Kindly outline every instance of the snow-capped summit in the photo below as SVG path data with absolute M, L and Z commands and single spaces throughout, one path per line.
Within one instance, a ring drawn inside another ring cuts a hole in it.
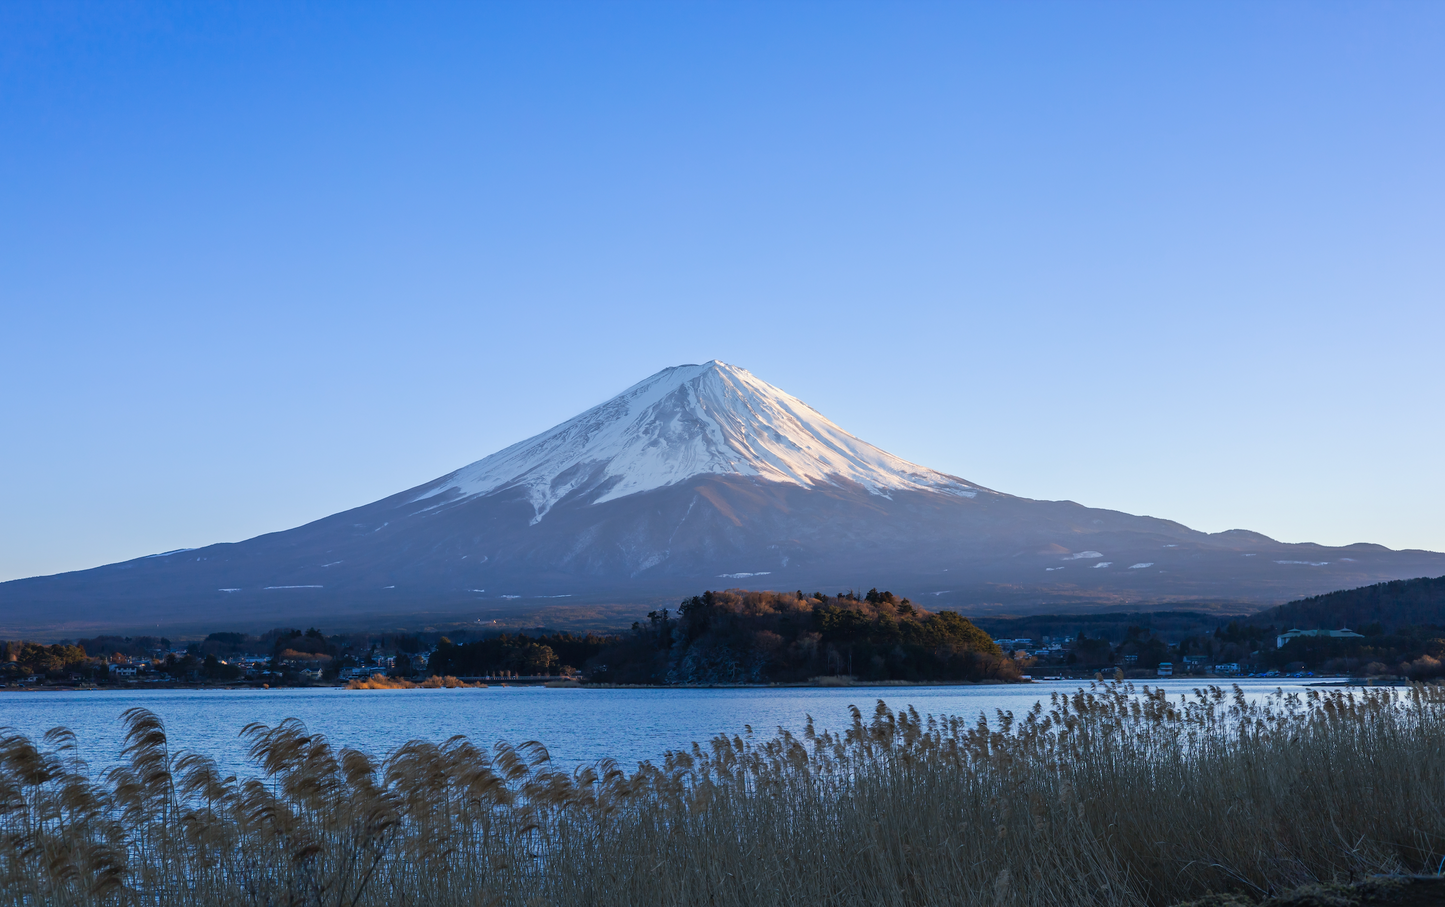
M 1445 574 L 1445 554 L 1357 545 L 1346 548 L 1281 543 L 1250 532 L 1200 533 L 1176 522 L 993 492 L 898 458 L 849 434 L 807 405 L 737 367 L 714 361 L 666 369 L 578 417 L 436 480 L 285 531 L 65 574 L 0 583 L 0 637 L 46 633 L 55 638 L 99 632 L 194 633 L 315 624 L 343 629 L 492 625 L 494 618 L 585 621 L 586 629 L 622 626 L 644 611 L 731 584 L 786 590 L 890 589 L 933 607 L 1071 611 L 1095 603 L 1251 602 L 1261 605 L 1384 580 Z
M 715 360 L 699 365 L 682 365 L 662 370 L 611 399 L 547 431 L 469 465 L 429 487 L 419 498 L 463 499 L 513 488 L 524 488 L 535 510 L 534 525 L 560 500 L 574 493 L 592 493 L 595 504 L 675 484 L 701 474 L 742 476 L 806 487 L 853 483 L 883 497 L 896 490 L 925 490 L 969 497 L 981 490 L 956 478 L 901 459 L 851 435 L 799 399 L 753 376 L 747 370 Z

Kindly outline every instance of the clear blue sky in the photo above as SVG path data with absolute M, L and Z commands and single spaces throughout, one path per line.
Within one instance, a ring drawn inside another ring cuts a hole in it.
M 1003 491 L 1168 517 L 1208 531 L 1244 526 L 1287 540 L 1445 549 L 1445 3 L 839 3 L 0 4 L 0 578 L 53 572 L 287 528 L 431 479 L 567 418 L 664 366 L 723 358 L 797 395 L 855 434 L 902 456 Z

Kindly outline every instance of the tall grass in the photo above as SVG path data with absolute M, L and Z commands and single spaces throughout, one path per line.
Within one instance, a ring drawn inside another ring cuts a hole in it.
M 364 679 L 351 679 L 344 688 L 348 690 L 395 690 L 430 689 L 487 688 L 487 683 L 468 683 L 450 675 L 444 676 L 433 675 L 420 682 L 415 682 L 399 678 L 390 678 L 381 673 L 376 673 Z
M 1218 890 L 1257 894 L 1310 881 L 1395 871 L 1435 871 L 1445 851 L 1445 690 L 1435 687 L 1275 696 L 1261 703 L 1213 686 L 1183 700 L 1122 684 L 1097 685 L 989 723 L 878 708 L 837 735 L 808 729 L 761 739 L 721 736 L 628 774 L 609 761 L 565 773 L 554 769 L 542 744 L 477 746 L 465 739 L 407 743 L 379 762 L 356 750 L 336 749 L 294 720 L 244 731 L 257 772 L 252 778 L 223 777 L 206 757 L 171 752 L 160 720 L 142 709 L 129 710 L 124 764 L 92 779 L 66 730 L 52 731 L 40 744 L 12 732 L 0 740 L 0 904 L 402 905 L 1163 905 Z

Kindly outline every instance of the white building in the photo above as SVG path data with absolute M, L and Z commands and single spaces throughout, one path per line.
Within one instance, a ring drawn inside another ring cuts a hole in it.
M 1351 638 L 1365 638 L 1361 635 L 1345 627 L 1338 630 L 1307 630 L 1293 629 L 1277 636 L 1277 648 L 1283 648 L 1291 639 L 1306 637 Z

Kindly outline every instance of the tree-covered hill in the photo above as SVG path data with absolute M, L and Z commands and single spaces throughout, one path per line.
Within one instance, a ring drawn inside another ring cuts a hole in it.
M 1271 623 L 1282 628 L 1319 629 L 1378 627 L 1386 631 L 1397 631 L 1403 628 L 1423 626 L 1445 626 L 1445 576 L 1387 582 L 1300 599 L 1259 613 L 1249 622 L 1259 624 Z
M 871 590 L 861 598 L 853 593 L 834 595 L 731 590 L 699 595 L 683 601 L 675 613 L 667 609 L 650 612 L 646 623 L 635 623 L 630 634 L 592 660 L 587 674 L 596 681 L 628 683 L 746 683 L 798 681 L 820 676 L 850 676 L 865 680 L 943 680 L 1018 679 L 1018 668 L 983 631 L 953 611 L 930 612 L 891 593 Z

